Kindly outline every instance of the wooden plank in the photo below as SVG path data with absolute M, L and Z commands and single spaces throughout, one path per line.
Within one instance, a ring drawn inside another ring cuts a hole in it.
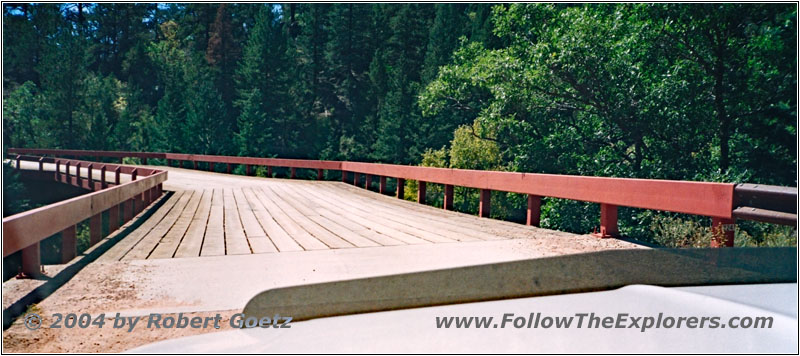
M 239 213 L 243 228 L 248 239 L 257 237 L 262 238 L 266 237 L 266 234 L 259 223 L 254 214 L 252 208 L 245 195 L 251 192 L 245 187 L 244 189 L 234 189 L 233 193 Z
M 319 188 L 325 190 L 342 197 L 339 200 L 342 204 L 348 206 L 348 209 L 357 209 L 361 211 L 392 222 L 406 225 L 415 229 L 429 233 L 438 235 L 458 241 L 478 241 L 484 239 L 474 236 L 474 234 L 466 229 L 457 232 L 454 226 L 444 225 L 419 215 L 411 214 L 400 206 L 388 209 L 369 197 L 363 197 L 358 194 L 351 192 L 336 189 L 326 185 Z M 486 239 L 497 239 L 499 238 L 488 236 Z
M 272 190 L 276 195 L 280 199 L 289 204 L 290 207 L 294 210 L 305 216 L 319 215 L 311 204 L 304 200 L 300 201 L 293 198 L 293 194 L 288 194 L 276 188 L 284 186 L 281 184 L 268 184 L 261 187 L 267 188 Z
M 182 241 L 197 210 L 201 199 L 202 191 L 192 191 L 190 200 L 178 219 L 163 238 L 159 242 L 148 258 L 148 259 L 165 258 L 172 258 L 177 250 L 178 246 Z
M 225 251 L 224 220 L 223 198 L 221 189 L 213 189 L 210 211 L 204 239 L 200 255 L 203 256 L 214 256 L 225 255 Z
M 406 208 L 405 204 L 400 205 L 396 199 L 392 199 L 391 202 L 383 202 L 382 199 L 375 199 L 380 196 L 368 192 L 360 193 L 332 185 L 326 185 L 321 187 L 335 193 L 342 194 L 347 197 L 341 202 L 352 207 L 363 211 L 365 206 L 369 205 L 369 209 L 381 218 L 412 225 L 422 230 L 434 232 L 459 241 L 498 240 L 503 238 L 474 229 L 463 228 L 463 224 L 459 225 L 433 218 L 425 214 L 410 210 Z
M 277 252 L 278 251 L 261 226 L 256 217 L 252 207 L 246 195 L 253 194 L 237 188 L 234 193 L 242 222 L 249 243 L 253 253 Z M 255 199 L 253 196 L 249 199 Z
M 457 241 L 435 233 L 431 233 L 403 223 L 398 223 L 390 220 L 382 219 L 376 219 L 373 214 L 356 209 L 345 209 L 350 217 L 355 215 L 368 220 L 376 220 L 382 225 L 388 228 L 414 236 L 426 240 L 433 242 L 452 242 Z M 346 198 L 346 197 L 324 192 L 317 189 L 316 191 L 312 190 L 308 187 L 300 186 L 300 188 L 306 190 L 307 193 L 320 199 L 325 200 L 337 207 L 341 211 L 343 208 L 339 201 Z
M 98 259 L 98 261 L 119 261 L 151 230 L 159 223 L 174 206 L 180 198 L 183 193 L 181 190 L 173 194 L 167 201 L 136 229 L 132 231 L 120 241 L 118 242 L 102 255 Z M 123 231 L 123 228 L 116 231 Z
M 291 237 L 305 250 L 313 250 L 328 249 L 328 246 L 310 234 L 305 230 L 296 222 L 292 219 L 276 204 L 267 195 L 263 190 L 259 189 L 248 190 L 257 197 L 259 201 L 265 208 L 272 217 L 281 227 Z
M 389 197 L 375 196 L 373 200 L 381 202 L 390 209 L 400 208 L 413 213 L 422 218 L 433 219 L 442 222 L 464 226 L 468 226 L 472 229 L 496 236 L 522 237 L 530 235 L 535 229 L 518 223 L 494 219 L 483 219 L 476 216 L 464 213 L 446 211 L 441 209 L 408 201 L 395 199 Z M 331 184 L 332 187 L 359 195 L 368 194 L 362 190 L 354 188 L 348 185 L 338 184 Z M 541 233 L 543 229 L 538 229 L 536 233 Z
M 345 241 L 358 247 L 365 247 L 385 245 L 400 245 L 404 243 L 368 229 L 360 225 L 350 222 L 338 223 L 342 219 L 330 219 L 316 213 L 308 216 L 299 216 L 296 218 L 304 221 L 303 227 L 308 227 L 314 229 L 313 235 L 328 238 L 334 238 L 340 241 Z M 279 197 L 287 199 L 297 198 L 292 194 L 285 193 L 277 193 L 277 189 L 272 189 L 275 193 L 274 197 Z M 310 206 L 315 204 L 306 200 L 304 203 Z M 271 189 L 268 186 L 263 189 Z
M 237 205 L 231 188 L 224 188 L 223 193 L 224 219 L 224 225 L 226 252 L 227 255 L 244 254 L 248 254 L 252 253 L 239 217 Z
M 350 230 L 332 220 L 325 216 L 316 216 L 310 217 L 313 221 L 346 240 L 358 244 L 358 247 L 377 246 L 385 246 L 404 245 L 405 243 L 369 229 Z
M 267 190 L 271 190 L 274 195 L 271 196 L 275 202 L 281 206 L 282 210 L 307 231 L 315 237 L 331 248 L 350 248 L 355 246 L 346 240 L 338 236 L 310 219 L 311 216 L 320 216 L 305 204 L 299 203 L 287 194 L 282 193 L 266 185 L 262 189 Z M 300 209 L 307 212 L 303 213 Z
M 256 236 L 248 237 L 253 253 L 263 253 L 278 252 L 278 250 L 274 243 L 267 234 L 263 227 L 260 228 L 264 231 L 264 237 Z M 260 205 L 252 203 L 250 200 L 255 199 L 251 194 L 244 194 L 245 200 L 248 200 L 248 205 L 250 206 L 250 210 L 261 227 L 261 224 L 259 220 L 262 215 L 266 214 L 263 207 Z
M 364 228 L 370 229 L 399 241 L 409 244 L 431 243 L 431 241 L 417 237 L 384 225 L 359 214 L 352 214 L 348 211 L 345 215 L 341 208 L 327 200 L 323 199 L 319 196 L 320 192 L 310 192 L 303 189 L 295 192 L 291 192 L 297 199 L 305 199 L 309 201 L 308 206 L 315 206 L 318 215 L 326 217 L 331 221 L 341 224 L 348 224 L 344 221 L 348 220 Z M 319 221 L 323 223 L 328 222 L 324 220 Z M 312 220 L 314 216 L 309 216 Z
M 362 219 L 356 216 L 348 216 L 341 215 L 341 210 L 325 201 L 318 201 L 311 197 L 307 197 L 303 191 L 299 193 L 285 187 L 274 187 L 277 189 L 284 189 L 283 194 L 299 201 L 308 206 L 315 206 L 315 213 L 307 217 L 326 229 L 335 233 L 341 237 L 351 238 L 349 232 L 355 232 L 366 238 L 384 245 L 409 244 L 422 244 L 430 242 L 392 229 L 386 229 L 368 220 Z
M 284 229 L 291 236 L 307 250 L 312 249 L 345 248 L 354 246 L 324 229 L 320 228 L 314 223 L 300 214 L 290 206 L 281 200 L 277 198 L 277 193 L 267 187 L 262 187 L 262 189 L 255 189 L 255 193 L 273 217 Z
M 159 223 L 151 230 L 132 248 L 130 252 L 123 257 L 122 260 L 141 259 L 145 259 L 149 256 L 163 236 L 165 235 L 178 219 L 192 195 L 192 191 L 183 191 L 178 201 L 175 205 Z
M 303 247 L 300 245 L 276 222 L 271 214 L 256 196 L 254 191 L 252 190 L 245 195 L 253 210 L 253 212 L 263 229 L 278 251 L 302 251 Z
M 203 240 L 208 222 L 211 205 L 212 190 L 206 189 L 202 191 L 200 202 L 197 210 L 182 241 L 178 247 L 174 257 L 196 257 L 200 255 Z

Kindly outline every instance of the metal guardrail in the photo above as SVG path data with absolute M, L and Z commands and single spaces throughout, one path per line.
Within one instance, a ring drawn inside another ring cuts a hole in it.
M 316 169 L 318 179 L 322 179 L 324 170 L 337 170 L 342 172 L 342 181 L 361 186 L 362 176 L 366 189 L 371 189 L 374 175 L 379 181 L 378 192 L 386 194 L 386 178 L 396 178 L 396 195 L 402 198 L 405 179 L 418 181 L 418 202 L 425 203 L 427 182 L 445 185 L 443 209 L 453 209 L 453 186 L 461 186 L 480 190 L 479 216 L 489 217 L 492 191 L 503 191 L 528 195 L 527 225 L 539 226 L 541 198 L 550 197 L 590 202 L 601 204 L 601 212 L 598 237 L 618 236 L 617 206 L 676 212 L 711 217 L 715 236 L 711 246 L 732 246 L 735 218 L 791 225 L 796 224 L 796 211 L 788 209 L 796 205 L 797 188 L 724 183 L 597 177 L 454 169 L 356 162 L 182 154 L 172 153 L 33 149 L 11 149 L 8 153 L 66 155 L 81 157 L 138 157 L 146 163 L 147 158 L 164 159 L 170 167 L 175 162 L 189 161 L 196 170 L 198 162 L 207 162 L 212 171 L 215 163 L 226 164 L 228 173 L 232 172 L 232 165 L 245 165 L 247 174 L 252 175 L 252 166 L 267 166 L 271 176 L 271 167 L 289 167 L 293 179 L 297 169 Z
M 748 184 L 737 184 L 734 189 L 734 195 L 735 205 L 732 214 L 734 218 L 786 225 L 796 225 L 797 221 L 797 188 L 766 185 Z
M 166 171 L 102 163 L 28 156 L 16 156 L 14 164 L 19 170 L 21 161 L 31 161 L 38 162 L 38 170 L 33 170 L 43 177 L 49 176 L 56 181 L 84 188 L 93 192 L 3 218 L 3 258 L 22 250 L 22 272 L 28 275 L 39 275 L 41 261 L 39 247 L 39 242 L 59 232 L 62 236 L 62 262 L 66 263 L 77 255 L 76 226 L 89 218 L 90 236 L 90 244 L 93 245 L 102 240 L 103 212 L 108 211 L 108 220 L 109 232 L 113 232 L 155 200 L 162 194 L 162 184 L 167 178 Z M 44 170 L 44 163 L 57 165 L 54 171 Z M 129 175 L 130 181 L 122 183 L 119 174 Z M 106 180 L 108 171 L 114 173 L 114 180 Z M 101 174 L 97 180 L 94 175 L 95 170 Z

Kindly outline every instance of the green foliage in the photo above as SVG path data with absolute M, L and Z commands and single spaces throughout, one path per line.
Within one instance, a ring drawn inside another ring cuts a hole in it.
M 797 246 L 797 231 L 795 227 L 748 221 L 737 221 L 737 226 L 735 242 L 735 246 L 742 246 L 753 247 L 760 246 L 767 247 L 790 246 Z
M 655 216 L 650 226 L 651 234 L 654 242 L 662 246 L 671 247 L 708 247 L 713 236 L 708 222 L 701 221 L 692 217 Z M 793 227 L 739 220 L 734 238 L 734 247 L 764 247 L 797 246 L 797 230 Z
M 669 247 L 708 247 L 712 238 L 711 230 L 708 226 L 704 226 L 696 221 L 669 217 L 660 217 L 655 218 L 651 226 L 652 235 L 655 242 L 662 246 Z
M 3 168 L 3 217 L 9 216 L 30 209 L 31 205 L 29 200 L 26 197 L 26 190 L 24 186 L 19 180 L 18 174 L 15 170 L 10 162 L 2 164 Z
M 41 130 L 52 123 L 46 118 L 46 104 L 36 85 L 30 81 L 26 81 L 9 94 L 3 101 L 3 134 L 6 144 L 12 147 L 28 145 L 43 147 L 51 146 L 55 139 L 49 130 Z
M 562 174 L 739 182 L 760 182 L 783 185 L 796 185 L 796 98 L 796 61 L 788 49 L 796 49 L 795 6 L 757 6 L 745 4 L 688 5 L 684 4 L 633 5 L 629 4 L 554 5 L 550 4 L 513 4 L 493 7 L 494 32 L 500 43 L 493 48 L 466 40 L 453 55 L 451 63 L 440 68 L 438 75 L 421 94 L 419 103 L 426 119 L 473 119 L 474 135 L 496 143 L 501 156 L 495 169 Z M 542 226 L 582 233 L 588 232 L 597 226 L 598 206 L 593 204 L 545 199 L 542 209 Z M 653 234 L 645 227 L 655 218 L 651 212 L 629 211 L 619 217 L 622 230 L 640 238 Z M 679 223 L 654 221 L 666 244 L 692 245 L 699 239 L 684 231 L 671 235 L 668 230 Z M 481 150 L 464 152 L 466 165 L 451 157 L 451 165 L 465 168 L 484 157 Z M 497 203 L 510 211 L 521 208 L 521 203 Z M 697 230 L 688 223 L 685 230 Z M 461 149 L 454 144 L 451 153 Z
M 499 170 L 502 166 L 502 158 L 497 143 L 492 139 L 486 138 L 480 133 L 482 130 L 476 124 L 472 126 L 462 126 L 455 130 L 449 154 L 451 168 L 486 170 Z
M 115 134 L 123 112 L 127 109 L 127 101 L 125 97 L 125 84 L 112 77 L 101 77 L 90 73 L 84 80 L 82 87 L 84 91 L 81 96 L 82 100 L 74 117 L 82 124 L 80 132 L 85 132 L 86 136 L 84 140 L 85 149 L 107 150 L 117 147 L 124 147 L 124 143 L 116 140 L 124 137 Z
M 159 151 L 371 161 L 458 168 L 583 175 L 796 185 L 797 115 L 797 6 L 793 4 L 327 4 L 293 3 L 289 4 L 9 3 L 3 6 L 3 140 L 7 146 Z M 677 228 L 688 217 L 627 209 L 620 212 L 620 227 L 625 234 L 650 241 L 657 230 L 666 244 L 689 245 L 700 243 L 699 223 Z M 596 228 L 597 205 L 545 198 L 542 226 L 583 233 Z M 791 232 L 746 226 L 737 237 L 740 244 L 792 243 Z M 492 215 L 518 221 L 525 206 L 524 196 L 494 192 Z M 477 211 L 477 190 L 455 187 L 455 209 L 473 213 Z M 430 185 L 428 202 L 441 203 L 441 186 Z M 416 183 L 408 181 L 407 198 L 415 199 Z
M 236 76 L 238 97 L 235 104 L 240 113 L 237 123 L 238 129 L 236 141 L 238 147 L 237 154 L 254 156 L 289 155 L 295 147 L 297 134 L 287 129 L 288 98 L 286 90 L 287 74 L 286 41 L 281 30 L 280 24 L 276 22 L 275 15 L 270 7 L 262 7 L 256 18 L 256 23 L 250 35 Z

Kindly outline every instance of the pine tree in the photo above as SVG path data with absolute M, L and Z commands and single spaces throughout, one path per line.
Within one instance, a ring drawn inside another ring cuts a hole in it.
M 464 14 L 466 5 L 462 4 L 435 4 L 436 12 L 432 27 L 430 28 L 429 39 L 424 64 L 422 76 L 423 82 L 427 83 L 434 79 L 438 71 L 439 66 L 449 63 L 452 54 L 459 45 L 459 38 L 464 35 L 464 30 L 467 20 Z
M 226 117 L 220 118 L 231 131 L 235 130 L 235 113 L 233 110 L 233 101 L 235 97 L 235 85 L 234 76 L 238 61 L 240 57 L 240 49 L 233 35 L 232 18 L 228 10 L 228 4 L 220 4 L 217 10 L 215 22 L 210 26 L 208 44 L 205 53 L 205 57 L 208 64 L 214 69 L 214 80 L 217 90 L 220 94 L 227 111 L 231 112 L 232 116 L 231 118 Z
M 329 12 L 330 38 L 326 47 L 325 61 L 329 78 L 327 80 L 333 87 L 333 101 L 327 104 L 331 107 L 330 121 L 333 126 L 333 135 L 339 137 L 340 145 L 349 142 L 358 143 L 358 147 L 352 147 L 345 150 L 353 152 L 362 152 L 360 157 L 366 158 L 366 145 L 374 134 L 372 123 L 367 121 L 370 117 L 370 112 L 374 106 L 374 98 L 371 94 L 368 71 L 374 50 L 369 37 L 372 25 L 370 5 L 362 4 L 334 4 Z
M 277 19 L 272 6 L 262 8 L 256 18 L 255 25 L 250 33 L 236 77 L 236 82 L 238 97 L 235 104 L 240 112 L 238 119 L 239 127 L 236 140 L 239 154 L 263 156 L 273 155 L 290 154 L 296 143 L 294 130 L 298 129 L 290 124 L 289 110 L 291 98 L 287 94 L 287 75 L 286 38 L 281 25 Z
M 186 63 L 187 53 L 178 39 L 179 25 L 172 21 L 167 21 L 160 26 L 160 37 L 163 39 L 150 45 L 147 50 L 148 56 L 158 69 L 159 82 L 163 84 L 163 96 L 158 100 L 155 117 L 155 124 L 159 131 L 163 132 L 166 140 L 158 145 L 159 149 L 178 152 L 186 152 L 188 148 L 186 143 L 187 139 L 183 127 L 186 121 L 187 94 L 185 90 L 188 86 L 185 73 Z
M 410 4 L 400 7 L 391 18 L 390 27 L 392 32 L 385 54 L 385 63 L 388 80 L 387 92 L 384 97 L 378 116 L 378 137 L 373 146 L 373 159 L 384 161 L 408 163 L 418 161 L 428 144 L 418 139 L 425 136 L 420 132 L 421 114 L 417 102 L 417 94 L 421 87 L 421 72 L 428 43 L 428 30 L 434 14 L 432 6 L 421 4 Z
M 333 108 L 331 103 L 336 101 L 334 89 L 330 82 L 330 68 L 326 65 L 325 56 L 326 44 L 330 35 L 328 21 L 331 4 L 292 4 L 283 8 L 284 17 L 283 32 L 288 35 L 287 54 L 288 66 L 285 72 L 292 79 L 288 85 L 288 91 L 291 101 L 287 114 L 287 119 L 303 131 L 297 138 L 303 141 L 298 145 L 301 149 L 293 153 L 294 157 L 322 157 L 328 159 L 342 158 L 337 154 L 339 137 L 332 133 L 333 123 L 331 119 Z

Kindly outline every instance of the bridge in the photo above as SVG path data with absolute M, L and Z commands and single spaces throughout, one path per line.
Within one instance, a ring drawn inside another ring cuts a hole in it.
M 152 310 L 196 313 L 241 309 L 250 297 L 270 287 L 327 281 L 595 251 L 647 248 L 618 236 L 617 207 L 631 207 L 706 216 L 711 219 L 714 236 L 711 247 L 732 247 L 736 219 L 744 219 L 791 225 L 796 224 L 796 188 L 741 184 L 615 178 L 450 169 L 372 163 L 139 152 L 27 149 L 9 149 L 9 160 L 25 179 L 53 181 L 86 190 L 85 194 L 3 219 L 3 258 L 21 251 L 21 272 L 34 280 L 9 281 L 22 286 L 13 305 L 4 301 L 4 321 L 32 301 L 52 310 L 64 309 L 95 313 L 123 310 L 133 315 Z M 593 234 L 581 235 L 539 228 L 541 199 L 545 196 L 600 204 L 599 228 Z M 493 191 L 527 194 L 526 224 L 521 224 L 489 218 Z M 455 185 L 480 190 L 478 216 L 453 211 Z M 61 237 L 61 265 L 42 267 L 40 242 L 59 233 Z M 90 247 L 82 255 L 77 254 L 77 226 L 88 219 Z M 425 205 L 427 185 L 443 184 L 443 204 L 439 207 Z M 417 202 L 403 200 L 405 180 L 417 180 Z M 257 168 L 267 171 L 268 178 L 253 176 Z M 281 178 L 272 178 L 279 168 L 287 173 Z M 232 174 L 237 165 L 244 167 L 241 174 Z

